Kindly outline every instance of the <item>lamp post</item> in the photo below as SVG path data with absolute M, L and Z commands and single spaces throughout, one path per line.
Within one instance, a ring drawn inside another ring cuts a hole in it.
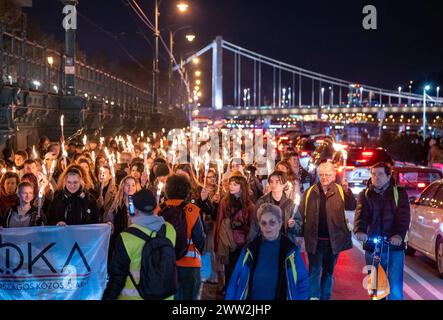
M 172 104 L 172 92 L 173 82 L 172 78 L 173 76 L 174 54 L 174 42 L 175 34 L 179 31 L 187 29 L 190 29 L 191 27 L 187 25 L 187 26 L 182 27 L 174 31 L 170 31 L 170 49 L 169 47 L 170 53 L 170 59 L 168 77 L 168 83 L 169 81 L 168 90 L 168 106 L 170 107 Z M 191 42 L 195 39 L 195 35 L 190 33 L 189 32 L 186 36 L 186 37 L 189 42 Z
M 409 93 L 411 96 L 412 92 L 412 86 L 413 82 L 412 79 L 409 83 Z M 411 98 L 409 98 L 408 101 L 408 105 L 411 105 Z
M 440 88 L 439 85 L 436 89 L 437 93 L 437 99 L 439 99 L 439 94 Z
M 155 24 L 154 34 L 155 40 L 154 50 L 153 69 L 153 92 L 152 109 L 152 113 L 157 113 L 158 103 L 158 88 L 159 74 L 158 65 L 159 57 L 158 59 L 159 49 L 159 37 L 160 35 L 158 27 L 159 8 L 158 4 L 158 0 L 155 0 L 155 7 L 154 12 L 155 18 L 154 16 Z
M 66 94 L 69 96 L 75 96 L 76 92 L 75 64 L 76 52 L 76 26 L 64 25 L 65 29 L 65 53 L 66 55 L 64 68 L 65 78 L 65 82 Z M 75 0 L 63 0 L 63 4 L 66 6 L 70 5 L 71 6 L 76 7 L 79 1 Z M 76 10 L 75 15 L 76 17 Z
M 154 25 L 154 31 L 155 43 L 154 47 L 153 70 L 153 88 L 152 111 L 153 113 L 157 113 L 158 109 L 159 73 L 159 40 L 160 36 L 159 25 L 159 21 L 158 21 L 160 13 L 159 12 L 159 1 L 155 0 L 154 17 L 155 24 Z M 182 1 L 176 5 L 180 12 L 184 12 L 188 10 L 189 5 Z
M 428 85 L 426 85 L 423 91 L 423 141 L 425 144 L 426 136 L 426 91 L 430 90 L 430 86 Z

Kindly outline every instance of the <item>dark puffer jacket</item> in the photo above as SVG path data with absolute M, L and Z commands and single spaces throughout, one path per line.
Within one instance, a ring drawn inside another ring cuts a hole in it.
M 100 222 L 100 212 L 97 205 L 97 201 L 89 192 L 79 189 L 76 193 L 72 194 L 65 189 L 55 194 L 54 198 L 49 207 L 47 217 L 49 225 L 55 225 L 59 222 L 62 221 L 69 225 L 95 224 Z
M 356 206 L 356 202 L 351 190 L 344 191 L 344 202 L 341 196 L 337 185 L 334 182 L 330 187 L 326 201 L 326 210 L 327 222 L 330 240 L 333 253 L 337 254 L 341 252 L 352 248 L 351 232 L 348 227 L 345 215 L 345 210 L 354 210 Z M 320 208 L 320 184 L 318 183 L 313 186 L 309 196 L 307 206 L 306 205 L 306 198 L 308 191 L 305 192 L 300 203 L 300 212 L 304 222 L 303 227 L 303 231 L 305 242 L 305 248 L 308 253 L 315 254 L 317 249 L 318 239 L 319 212 Z
M 382 193 L 377 193 L 370 180 L 369 180 L 367 189 L 363 190 L 358 197 L 354 225 L 354 233 L 361 232 L 367 234 L 371 238 L 377 236 L 387 237 L 390 238 L 395 235 L 401 236 L 404 241 L 402 246 L 398 247 L 391 246 L 391 249 L 405 249 L 405 239 L 410 223 L 410 209 L 407 192 L 402 188 L 396 186 L 392 178 L 389 185 Z M 398 199 L 396 204 L 394 188 L 397 188 Z M 370 247 L 365 244 L 365 249 L 371 251 Z

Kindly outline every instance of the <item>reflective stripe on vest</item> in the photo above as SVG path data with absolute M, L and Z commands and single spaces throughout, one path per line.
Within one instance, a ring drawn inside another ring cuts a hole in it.
M 144 240 L 131 234 L 126 232 L 122 232 L 121 235 L 125 249 L 127 253 L 130 260 L 130 266 L 129 270 L 131 273 L 136 283 L 138 284 L 140 280 L 141 258 L 142 249 L 143 249 L 145 242 Z M 142 300 L 138 292 L 128 274 L 126 278 L 125 285 L 120 294 L 117 300 Z M 173 227 L 168 223 L 166 223 L 166 237 L 175 245 L 175 231 Z M 129 227 L 134 227 L 147 234 L 147 235 L 151 235 L 151 230 L 137 225 L 132 225 Z M 157 232 L 152 232 L 152 236 L 155 237 Z M 173 298 L 171 297 L 165 300 Z
M 308 200 L 311 192 L 315 185 L 313 185 L 307 190 L 306 195 L 305 201 L 304 220 L 305 225 L 307 221 L 307 212 Z M 337 184 L 335 184 L 337 187 L 339 191 L 340 196 L 343 202 L 345 202 L 345 199 L 343 187 Z M 353 230 L 346 215 L 344 210 L 344 216 L 346 225 L 349 231 Z
M 290 260 L 289 261 L 291 268 L 291 270 L 294 281 L 294 283 L 297 283 L 297 273 L 295 263 L 295 253 L 294 253 L 289 256 L 288 256 L 286 260 Z M 287 282 L 287 288 L 290 288 L 290 280 L 287 274 L 286 278 Z M 288 290 L 289 297 L 287 298 L 290 300 L 292 300 L 291 290 Z M 287 268 L 285 268 L 286 270 L 287 273 Z

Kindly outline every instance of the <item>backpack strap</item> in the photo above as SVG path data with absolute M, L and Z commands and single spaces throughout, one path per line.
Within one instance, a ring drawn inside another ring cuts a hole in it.
M 153 230 L 150 235 L 147 234 L 139 229 L 135 227 L 130 227 L 124 231 L 139 238 L 145 241 L 146 242 L 152 238 L 153 233 L 155 233 Z
M 337 187 L 339 191 L 342 200 L 345 204 L 345 201 L 344 190 L 342 186 L 338 184 L 336 184 Z M 346 225 L 349 231 L 352 231 L 352 228 L 346 215 L 346 213 L 344 210 L 344 216 Z
M 395 203 L 396 208 L 398 208 L 399 197 L 398 188 L 395 184 L 395 186 L 393 188 L 394 203 Z
M 345 201 L 344 192 L 344 191 L 342 186 L 336 183 L 335 185 L 336 185 L 339 191 L 342 201 Z

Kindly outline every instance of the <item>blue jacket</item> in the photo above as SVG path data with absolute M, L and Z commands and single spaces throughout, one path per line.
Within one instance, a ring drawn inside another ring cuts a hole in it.
M 300 249 L 293 244 L 286 236 L 281 235 L 279 266 L 281 266 L 278 277 L 278 288 L 276 294 L 276 299 L 281 300 L 308 300 L 308 273 L 300 252 Z M 227 300 L 247 300 L 250 292 L 252 275 L 250 270 L 254 270 L 257 259 L 260 246 L 262 240 L 260 235 L 243 249 L 237 262 L 228 285 L 225 298 Z

